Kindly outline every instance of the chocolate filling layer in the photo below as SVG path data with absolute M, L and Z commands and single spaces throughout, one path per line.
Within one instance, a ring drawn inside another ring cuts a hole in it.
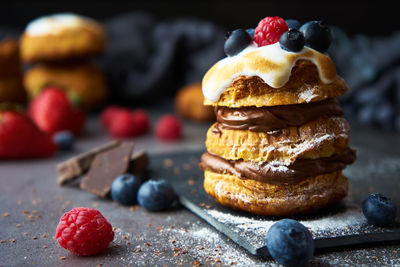
M 207 170 L 222 174 L 227 173 L 234 175 L 242 179 L 253 179 L 261 182 L 278 184 L 287 183 L 296 183 L 306 178 L 336 171 L 344 169 L 346 165 L 354 162 L 356 158 L 356 154 L 354 150 L 348 148 L 340 154 L 329 157 L 314 159 L 299 159 L 287 166 L 283 165 L 276 165 L 266 162 L 257 162 L 238 160 L 226 160 L 216 155 L 207 152 L 202 155 L 200 166 L 201 170 Z
M 340 106 L 337 99 L 329 99 L 327 100 L 303 104 L 288 105 L 282 106 L 258 107 L 253 107 L 231 108 L 221 106 L 215 107 L 215 113 L 220 127 L 225 129 L 242 130 L 248 130 L 258 132 L 266 132 L 285 128 L 291 126 L 298 126 L 313 120 L 318 117 L 323 116 L 343 116 L 343 111 Z

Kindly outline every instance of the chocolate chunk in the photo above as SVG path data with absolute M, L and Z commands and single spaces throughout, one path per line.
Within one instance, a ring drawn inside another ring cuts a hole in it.
M 127 172 L 130 166 L 130 160 L 134 145 L 134 142 L 123 142 L 118 146 L 106 151 L 99 154 L 95 157 L 87 174 L 83 178 L 80 185 L 83 190 L 84 190 L 102 197 L 107 197 L 110 191 L 112 183 L 116 177 Z
M 93 160 L 98 154 L 116 147 L 122 143 L 119 141 L 114 141 L 93 149 L 87 152 L 78 155 L 72 158 L 57 165 L 57 170 L 59 174 L 58 180 L 58 184 L 62 185 L 82 175 L 88 171 Z
M 147 168 L 149 163 L 149 159 L 147 154 L 145 150 L 140 150 L 142 151 L 137 152 L 132 155 L 130 163 L 128 172 L 134 174 L 142 174 Z

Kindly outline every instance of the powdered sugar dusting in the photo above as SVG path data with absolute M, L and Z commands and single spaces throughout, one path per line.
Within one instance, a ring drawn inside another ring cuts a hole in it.
M 362 227 L 366 227 L 367 223 L 359 207 L 355 204 L 347 203 L 345 210 L 327 215 L 309 219 L 305 218 L 296 219 L 308 228 L 312 233 L 314 238 L 319 239 L 317 238 L 333 237 L 341 235 L 351 235 L 359 232 Z M 252 239 L 256 242 L 253 244 L 262 246 L 264 243 L 264 239 L 269 229 L 277 220 L 269 217 L 249 216 L 242 216 L 231 213 L 223 212 L 215 209 L 207 210 L 208 214 L 222 223 L 230 225 L 230 229 L 231 229 L 241 236 L 252 236 Z
M 314 88 L 310 88 L 312 89 L 307 89 L 302 91 L 299 95 L 299 98 L 307 103 L 311 102 L 315 97 L 318 97 L 318 94 L 315 94 Z

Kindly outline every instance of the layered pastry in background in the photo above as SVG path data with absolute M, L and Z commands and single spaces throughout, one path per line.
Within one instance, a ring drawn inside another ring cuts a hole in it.
M 49 16 L 41 17 L 28 24 L 20 40 L 21 48 L 21 57 L 23 62 L 32 64 L 29 70 L 25 73 L 24 82 L 28 94 L 32 99 L 44 86 L 56 86 L 64 89 L 79 97 L 80 102 L 82 106 L 89 109 L 98 107 L 106 100 L 108 93 L 105 77 L 102 71 L 91 63 L 90 60 L 104 51 L 106 44 L 106 35 L 104 27 L 99 23 L 92 19 L 74 14 L 56 14 Z
M 196 121 L 210 121 L 215 119 L 213 107 L 204 105 L 204 97 L 202 91 L 201 82 L 197 82 L 185 86 L 178 90 L 175 100 L 175 109 L 178 115 L 191 120 Z
M 225 51 L 231 55 L 217 62 L 204 76 L 202 84 L 206 104 L 214 107 L 218 121 L 208 129 L 206 143 L 207 152 L 203 154 L 200 166 L 204 171 L 204 190 L 222 205 L 260 215 L 283 216 L 312 212 L 341 200 L 348 194 L 348 180 L 342 173 L 343 168 L 355 161 L 355 151 L 349 148 L 349 126 L 336 98 L 349 90 L 343 79 L 336 74 L 335 64 L 325 52 L 327 48 L 322 48 L 310 40 L 308 27 L 315 27 L 312 37 L 323 43 L 326 36 L 321 36 L 321 40 L 315 35 L 329 33 L 329 29 L 321 22 L 317 22 L 300 29 L 289 29 L 283 19 L 275 17 L 285 28 L 274 42 L 268 39 L 272 35 L 264 34 L 263 30 L 270 30 L 278 24 L 274 22 L 271 27 L 256 27 L 254 39 L 244 30 L 234 31 L 225 43 Z
M 26 94 L 24 88 L 23 88 L 21 67 L 19 55 L 19 50 L 18 41 L 11 39 L 0 40 L 0 103 L 19 103 L 23 104 L 26 100 Z

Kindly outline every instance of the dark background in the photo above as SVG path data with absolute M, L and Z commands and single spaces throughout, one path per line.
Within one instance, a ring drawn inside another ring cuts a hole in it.
M 126 12 L 138 10 L 147 11 L 157 19 L 162 20 L 180 17 L 196 17 L 214 22 L 226 29 L 245 28 L 255 27 L 259 20 L 267 16 L 279 16 L 285 18 L 295 18 L 302 22 L 321 18 L 329 24 L 339 26 L 347 33 L 351 35 L 359 33 L 369 35 L 381 36 L 389 34 L 393 31 L 400 29 L 399 13 L 395 1 L 299 1 L 280 0 L 260 1 L 229 1 L 225 0 L 201 1 L 164 1 L 158 0 L 128 1 L 22 1 L 8 1 L 0 7 L 0 26 L 9 26 L 23 29 L 28 22 L 39 16 L 56 12 L 70 11 L 102 20 Z
M 176 90 L 187 83 L 200 80 L 208 68 L 223 56 L 223 40 L 224 32 L 239 28 L 255 28 L 260 20 L 267 16 L 279 16 L 285 19 L 296 19 L 303 23 L 312 20 L 323 20 L 334 29 L 334 41 L 328 53 L 336 63 L 338 74 L 345 79 L 350 89 L 340 100 L 348 118 L 352 118 L 362 123 L 400 131 L 400 17 L 396 1 L 304 1 L 297 0 L 243 1 L 212 0 L 200 1 L 167 1 L 155 0 L 133 1 L 26 1 L 14 0 L 0 6 L 0 38 L 2 33 L 19 35 L 30 21 L 40 16 L 56 13 L 71 12 L 90 17 L 105 23 L 109 34 L 108 49 L 98 62 L 107 75 L 108 85 L 111 90 L 110 102 L 127 105 L 157 103 L 154 99 L 155 94 L 161 100 L 174 95 Z M 203 23 L 202 21 L 181 19 L 194 17 L 214 24 Z M 207 29 L 213 29 L 213 34 L 207 37 Z

